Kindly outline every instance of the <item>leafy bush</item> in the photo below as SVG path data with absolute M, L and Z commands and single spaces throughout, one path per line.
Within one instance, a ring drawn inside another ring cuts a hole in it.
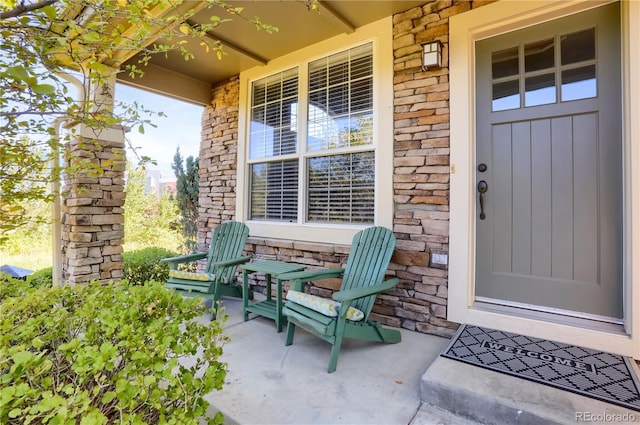
M 203 313 L 202 300 L 186 298 L 165 289 L 163 283 L 151 283 L 144 286 L 130 286 L 125 283 L 105 285 L 94 283 L 89 285 L 67 286 L 27 291 L 23 296 L 5 298 L 0 305 L 0 424 L 50 423 L 69 424 L 157 424 L 199 424 L 209 404 L 203 397 L 212 390 L 221 388 L 226 374 L 226 365 L 218 361 L 225 339 L 220 322 L 201 324 L 192 320 Z M 219 414 L 214 418 L 208 419 L 208 423 L 221 423 L 223 415 Z
M 52 286 L 52 268 L 50 267 L 34 272 L 25 279 L 14 279 L 8 274 L 4 273 L 0 273 L 0 302 L 6 298 L 12 297 L 21 296 L 33 289 L 42 288 L 48 288 Z
M 18 279 L 14 279 L 8 274 L 0 272 L 0 302 L 7 298 L 12 297 L 20 296 L 24 294 L 30 290 L 30 285 L 26 280 Z
M 179 253 L 167 249 L 156 247 L 148 247 L 141 249 L 123 253 L 123 278 L 133 284 L 143 284 L 149 281 L 167 282 L 169 270 L 167 263 L 160 263 L 161 259 L 180 255 Z M 10 288 L 0 289 L 0 294 L 4 291 L 21 291 L 13 293 L 13 295 L 20 295 L 27 287 L 39 288 L 52 286 L 52 268 L 48 267 L 37 271 L 27 277 L 26 283 L 18 286 L 14 285 Z M 191 267 L 195 272 L 195 262 Z M 189 265 L 182 267 L 186 270 Z
M 161 259 L 180 255 L 177 253 L 163 248 L 153 247 L 149 247 L 138 250 L 123 253 L 123 260 L 124 264 L 123 271 L 123 278 L 134 284 L 141 284 L 150 281 L 166 282 L 169 276 L 169 271 L 168 264 L 159 262 Z
M 37 271 L 26 277 L 30 287 L 37 288 L 52 287 L 53 276 L 52 271 L 52 267 L 48 267 Z

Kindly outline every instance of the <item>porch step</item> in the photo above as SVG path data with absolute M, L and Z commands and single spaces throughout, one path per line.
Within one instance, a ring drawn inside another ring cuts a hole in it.
M 437 357 L 421 378 L 421 398 L 423 405 L 411 424 L 416 425 L 423 425 L 440 422 L 421 421 L 421 411 L 428 411 L 429 406 L 436 406 L 454 415 L 441 421 L 442 425 L 464 423 L 462 418 L 473 423 L 490 425 L 523 424 L 575 424 L 588 416 L 598 423 L 612 423 L 611 418 L 635 418 L 632 422 L 640 420 L 640 413 L 614 405 L 544 385 L 510 376 L 442 357 Z

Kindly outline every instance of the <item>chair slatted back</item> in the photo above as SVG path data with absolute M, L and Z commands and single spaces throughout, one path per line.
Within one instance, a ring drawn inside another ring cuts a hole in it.
M 249 234 L 249 228 L 243 223 L 232 221 L 219 224 L 213 231 L 205 272 L 214 273 L 212 264 L 216 262 L 233 259 L 241 256 Z M 229 267 L 224 270 L 224 275 L 219 277 L 226 283 L 230 282 L 236 272 L 235 268 Z
M 342 290 L 382 283 L 395 247 L 396 240 L 392 231 L 384 227 L 377 226 L 362 230 L 355 235 L 350 250 L 341 287 Z M 364 312 L 367 321 L 375 300 L 375 294 L 358 300 L 352 305 Z

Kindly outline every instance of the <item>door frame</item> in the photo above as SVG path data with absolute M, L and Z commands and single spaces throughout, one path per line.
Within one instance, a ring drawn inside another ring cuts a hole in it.
M 630 77 L 640 73 L 640 2 L 625 0 L 621 2 L 622 53 L 623 168 L 623 203 L 624 215 L 623 268 L 624 326 L 596 326 L 591 323 L 555 315 L 508 308 L 494 308 L 475 302 L 475 228 L 476 206 L 475 175 L 475 41 L 512 31 L 597 7 L 611 2 L 610 0 L 590 1 L 579 0 L 567 1 L 548 0 L 543 2 L 517 2 L 501 1 L 454 16 L 450 19 L 449 50 L 451 117 L 459 117 L 450 127 L 450 223 L 448 320 L 459 323 L 466 323 L 578 345 L 640 359 L 640 224 L 640 122 L 630 118 L 640 116 L 640 82 Z

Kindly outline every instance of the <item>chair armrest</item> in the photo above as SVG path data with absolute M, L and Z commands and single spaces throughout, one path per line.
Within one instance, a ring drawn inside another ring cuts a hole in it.
M 195 261 L 202 259 L 207 257 L 208 253 L 195 253 L 191 254 L 182 256 L 166 258 L 160 260 L 161 263 L 169 263 L 170 268 L 174 268 L 177 264 Z
M 393 278 L 379 284 L 363 287 L 354 288 L 340 291 L 333 293 L 332 298 L 337 302 L 351 301 L 371 295 L 386 291 L 395 287 L 399 282 L 399 278 Z
M 318 269 L 295 272 L 291 272 L 278 275 L 278 278 L 282 280 L 291 280 L 289 281 L 297 280 L 305 282 L 313 280 L 317 280 L 321 279 L 330 278 L 341 277 L 345 270 L 340 268 L 332 269 L 327 269 Z
M 225 267 L 242 264 L 247 262 L 251 260 L 251 256 L 246 256 L 242 257 L 238 257 L 231 259 L 217 262 L 213 262 L 212 265 L 214 268 Z
M 303 283 L 314 280 L 318 280 L 341 277 L 344 273 L 344 269 L 340 268 L 325 268 L 321 269 L 317 269 L 295 272 L 286 273 L 278 275 L 278 279 L 291 281 L 291 289 L 298 291 L 303 291 Z

